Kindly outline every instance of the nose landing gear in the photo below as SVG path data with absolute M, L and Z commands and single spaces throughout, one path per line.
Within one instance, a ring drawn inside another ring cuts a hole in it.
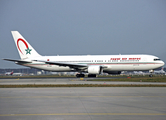
M 150 74 L 149 77 L 153 77 L 153 74 Z
M 150 72 L 149 77 L 153 77 L 154 70 L 149 70 L 149 74 Z

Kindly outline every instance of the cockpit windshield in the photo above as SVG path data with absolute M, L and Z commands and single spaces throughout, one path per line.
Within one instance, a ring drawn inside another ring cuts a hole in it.
M 161 61 L 161 59 L 157 58 L 155 59 L 153 60 L 155 61 Z

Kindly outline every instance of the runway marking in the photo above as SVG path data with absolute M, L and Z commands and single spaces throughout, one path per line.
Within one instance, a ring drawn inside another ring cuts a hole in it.
M 59 116 L 67 116 L 72 115 L 76 116 L 81 115 L 103 115 L 101 116 L 110 115 L 121 115 L 136 116 L 145 116 L 143 115 L 150 116 L 165 116 L 166 114 L 166 113 L 56 113 L 48 114 L 50 113 L 46 114 L 0 114 L 0 116 L 52 116 L 50 115 Z
M 65 97 L 72 98 L 83 97 L 81 98 L 86 97 L 166 97 L 166 96 L 22 96 L 14 97 L 16 96 L 12 97 L 0 97 L 1 98 L 61 98 Z

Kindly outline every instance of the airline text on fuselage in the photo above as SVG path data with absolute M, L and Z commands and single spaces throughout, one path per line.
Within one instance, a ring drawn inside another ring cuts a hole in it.
M 141 58 L 110 58 L 110 60 L 141 60 Z

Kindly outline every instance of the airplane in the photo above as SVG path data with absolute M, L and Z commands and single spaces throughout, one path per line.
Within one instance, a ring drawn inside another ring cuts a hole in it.
M 85 55 L 65 56 L 43 56 L 38 53 L 26 40 L 18 31 L 11 31 L 13 37 L 18 51 L 21 59 L 2 59 L 5 60 L 15 62 L 16 64 L 34 68 L 55 72 L 78 72 L 78 74 L 76 74 L 76 77 L 85 77 L 85 73 L 88 74 L 88 77 L 96 77 L 96 75 L 98 75 L 102 73 L 115 74 L 120 74 L 122 70 L 123 71 L 135 71 L 152 70 L 161 67 L 165 64 L 162 60 L 155 56 L 151 55 L 140 54 L 136 55 Z
M 13 73 L 13 76 L 22 76 L 24 74 L 20 73 Z
M 154 70 L 154 74 L 165 74 L 166 72 L 165 73 L 164 68 L 163 66 L 161 70 Z
M 16 73 L 12 71 L 13 72 L 6 72 L 5 75 L 9 75 L 18 76 L 22 76 L 22 73 Z
M 13 71 L 11 72 L 6 72 L 5 75 L 13 75 L 14 72 Z

